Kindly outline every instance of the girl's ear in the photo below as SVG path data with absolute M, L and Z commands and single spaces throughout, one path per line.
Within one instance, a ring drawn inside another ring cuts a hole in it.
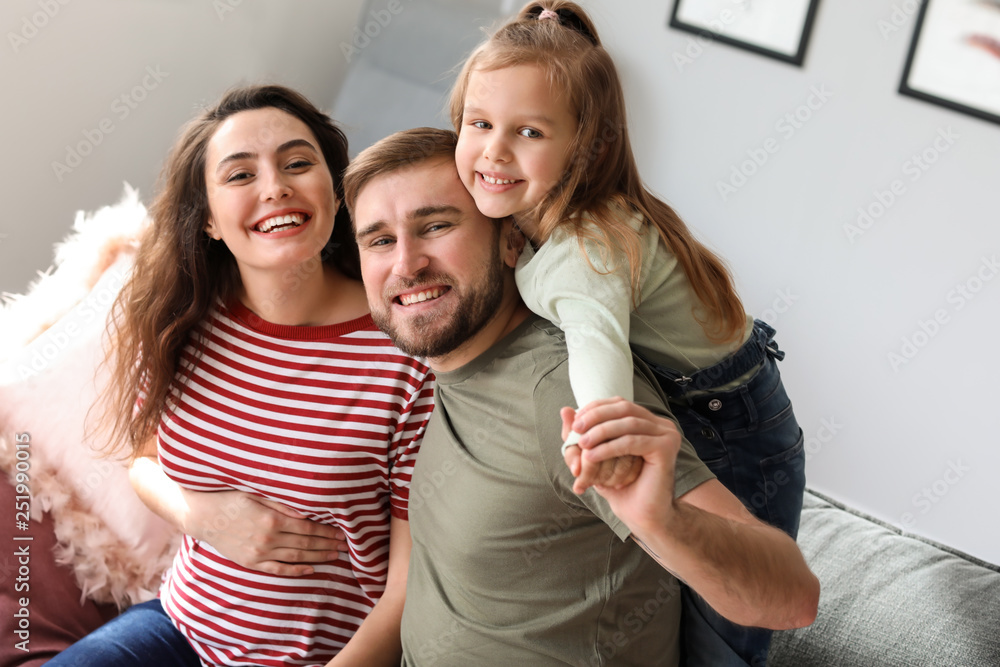
M 518 259 L 525 245 L 526 240 L 519 228 L 515 225 L 512 217 L 508 217 L 501 222 L 501 237 L 505 245 L 502 249 L 502 255 L 504 263 L 511 268 L 515 267 Z

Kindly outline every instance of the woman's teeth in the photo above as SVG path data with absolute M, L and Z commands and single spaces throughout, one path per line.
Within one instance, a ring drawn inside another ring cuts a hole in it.
M 443 290 L 439 288 L 434 288 L 436 289 L 427 290 L 416 293 L 404 295 L 400 295 L 400 301 L 402 305 L 407 306 L 416 303 L 438 298 L 443 292 Z
M 266 220 L 258 225 L 257 231 L 264 233 L 268 233 L 279 228 L 296 227 L 304 223 L 305 217 L 303 214 L 296 213 L 273 217 Z

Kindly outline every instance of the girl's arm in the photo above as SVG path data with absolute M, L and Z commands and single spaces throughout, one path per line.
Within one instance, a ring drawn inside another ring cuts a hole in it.
M 212 492 L 199 492 L 186 489 L 168 477 L 157 462 L 155 440 L 151 440 L 131 465 L 129 471 L 130 481 L 138 496 L 149 509 L 183 533 L 209 544 L 227 558 L 243 567 L 281 576 L 299 576 L 312 573 L 313 569 L 309 564 L 336 560 L 347 547 L 340 529 L 304 518 L 292 509 L 281 504 L 240 491 Z
M 408 520 L 392 517 L 390 524 L 390 546 L 387 582 L 384 593 L 357 631 L 338 655 L 329 662 L 327 667 L 348 667 L 357 665 L 361 667 L 399 665 L 402 654 L 400 627 L 405 597 L 411 543 Z

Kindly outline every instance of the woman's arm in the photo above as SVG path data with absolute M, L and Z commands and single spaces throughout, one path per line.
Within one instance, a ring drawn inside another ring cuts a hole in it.
M 239 491 L 211 492 L 198 492 L 186 489 L 169 478 L 161 468 L 156 458 L 155 441 L 151 441 L 131 464 L 129 474 L 132 487 L 147 507 L 183 533 L 209 544 L 225 557 L 246 568 L 283 576 L 299 576 L 311 574 L 314 570 L 310 564 L 333 561 L 347 548 L 343 533 L 335 527 L 310 520 L 282 504 Z
M 405 597 L 411 543 L 408 521 L 393 517 L 390 524 L 390 547 L 388 573 L 385 591 L 359 629 L 337 656 L 329 662 L 327 667 L 348 667 L 356 665 L 361 667 L 399 665 L 402 653 L 400 634 L 401 619 Z

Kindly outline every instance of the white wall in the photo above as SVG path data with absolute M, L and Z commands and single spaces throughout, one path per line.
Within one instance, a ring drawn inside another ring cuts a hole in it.
M 788 354 L 781 367 L 810 451 L 808 485 L 884 519 L 996 563 L 1000 563 L 996 470 L 1000 470 L 1000 345 L 996 344 L 1000 321 L 1000 228 L 996 195 L 1000 165 L 1000 126 L 896 94 L 916 16 L 906 16 L 900 31 L 882 33 L 878 21 L 889 21 L 899 0 L 822 0 L 803 69 L 720 44 L 708 44 L 692 63 L 678 69 L 673 54 L 686 52 L 694 36 L 666 27 L 673 0 L 584 0 L 620 68 L 626 87 L 633 142 L 644 178 L 714 247 L 732 263 L 748 309 L 759 317 L 765 313 L 779 331 L 778 341 Z M 748 181 L 724 201 L 716 186 L 771 137 L 779 147 Z M 906 189 L 862 235 L 850 240 L 844 229 L 898 178 Z M 831 95 L 793 135 L 776 124 L 807 101 L 815 88 Z M 951 133 L 954 141 L 916 181 L 910 157 L 933 148 L 939 133 Z M 888 354 L 903 355 L 904 337 L 921 345 L 911 358 L 893 368 Z M 933 320 L 936 312 L 944 320 L 925 337 L 919 323 Z M 980 290 L 967 300 L 955 289 Z
M 52 245 L 67 234 L 77 209 L 90 210 L 118 201 L 124 180 L 137 187 L 148 205 L 161 164 L 181 125 L 233 84 L 272 81 L 294 86 L 323 108 L 330 108 L 349 65 L 339 44 L 350 41 L 363 0 L 265 0 L 4 0 L 0 7 L 0 72 L 4 101 L 0 113 L 4 158 L 0 170 L 5 212 L 0 222 L 0 292 L 23 292 L 36 273 L 52 264 Z M 78 150 L 90 152 L 78 159 L 67 157 L 68 147 Z M 52 165 L 67 165 L 69 172 Z

